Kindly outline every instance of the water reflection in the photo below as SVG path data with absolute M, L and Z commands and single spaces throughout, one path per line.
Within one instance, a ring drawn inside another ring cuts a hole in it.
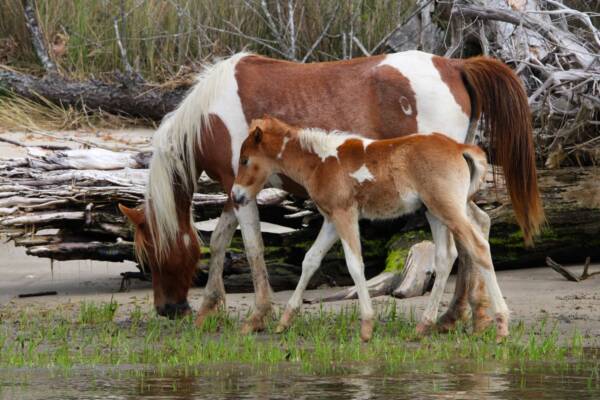
M 304 374 L 299 367 L 286 365 L 261 368 L 245 365 L 228 365 L 199 367 L 195 370 L 162 371 L 141 371 L 135 368 L 125 368 L 106 370 L 93 369 L 73 370 L 67 374 L 40 370 L 0 370 L 0 399 L 136 399 L 140 398 L 169 399 L 335 399 L 354 400 L 415 398 L 426 399 L 573 399 L 600 398 L 600 382 L 588 371 L 563 373 L 555 372 L 547 365 L 528 365 L 522 374 L 521 369 L 500 364 L 480 366 L 466 363 L 452 363 L 435 365 L 404 367 L 394 371 L 384 370 L 376 365 L 349 366 L 334 373 L 323 375 Z

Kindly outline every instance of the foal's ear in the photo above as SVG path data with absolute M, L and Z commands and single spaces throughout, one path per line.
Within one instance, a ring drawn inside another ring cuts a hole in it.
M 138 226 L 145 222 L 145 215 L 143 209 L 129 208 L 119 203 L 118 206 L 121 212 L 128 218 L 130 222 L 137 226 Z
M 257 126 L 254 131 L 253 133 L 254 137 L 254 143 L 256 144 L 260 144 L 262 140 L 263 134 L 263 132 L 261 128 Z

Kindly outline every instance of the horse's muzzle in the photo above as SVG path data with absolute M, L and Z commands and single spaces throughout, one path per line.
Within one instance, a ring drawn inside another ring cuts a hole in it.
M 168 303 L 162 306 L 157 306 L 156 309 L 157 314 L 171 319 L 179 318 L 191 313 L 191 308 L 187 300 L 179 303 Z

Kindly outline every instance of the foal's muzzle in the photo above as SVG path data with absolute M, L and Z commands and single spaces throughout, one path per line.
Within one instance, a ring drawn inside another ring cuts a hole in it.
M 240 205 L 242 206 L 246 205 L 249 201 L 249 199 L 247 195 L 245 190 L 241 187 L 237 185 L 234 185 L 231 192 L 231 197 L 233 201 L 236 205 Z
M 187 300 L 182 301 L 184 302 L 176 303 L 168 303 L 162 306 L 157 306 L 156 311 L 158 315 L 166 317 L 170 319 L 173 319 L 184 316 L 191 313 L 191 308 Z

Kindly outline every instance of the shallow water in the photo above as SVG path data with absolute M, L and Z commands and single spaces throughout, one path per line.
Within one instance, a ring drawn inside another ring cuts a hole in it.
M 428 366 L 425 370 L 418 366 L 391 371 L 381 369 L 375 365 L 362 365 L 340 368 L 333 372 L 318 375 L 304 374 L 299 367 L 287 365 L 263 368 L 245 365 L 228 365 L 200 367 L 192 371 L 143 371 L 132 368 L 113 368 L 109 371 L 97 369 L 73 369 L 68 372 L 26 369 L 16 370 L 0 370 L 0 399 L 135 399 L 140 398 L 175 399 L 366 399 L 410 398 L 429 399 L 600 399 L 600 382 L 596 373 L 588 369 L 576 372 L 575 365 L 529 364 L 525 366 L 513 366 L 484 364 L 479 366 L 463 363 L 445 363 Z

